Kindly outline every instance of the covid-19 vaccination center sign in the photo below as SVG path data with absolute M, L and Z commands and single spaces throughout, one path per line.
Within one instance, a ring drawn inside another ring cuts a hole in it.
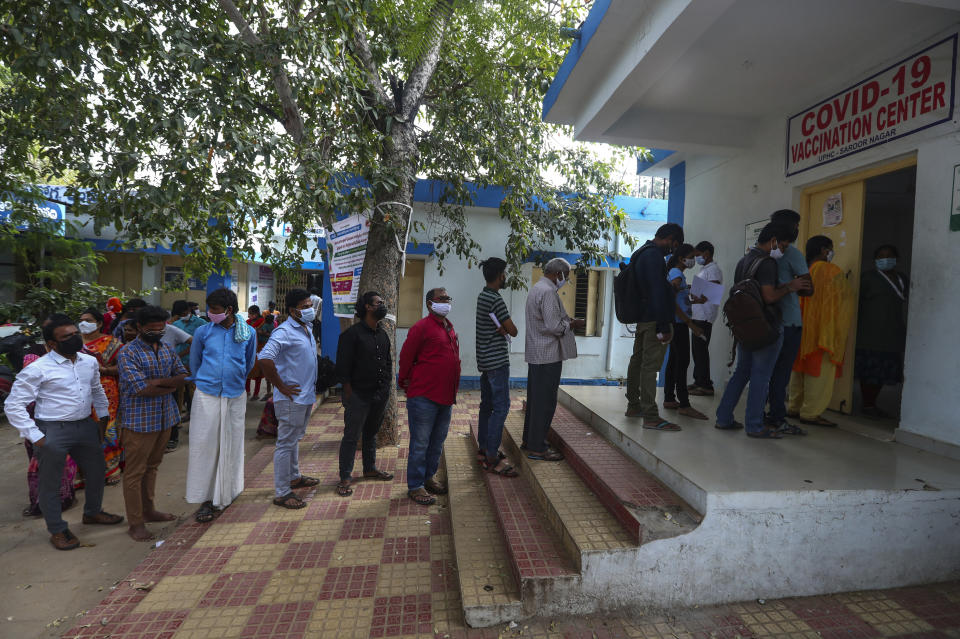
M 891 66 L 847 89 L 800 112 L 788 120 L 786 159 L 786 175 L 792 175 L 917 132 L 952 119 L 954 103 L 958 36 L 954 34 Z

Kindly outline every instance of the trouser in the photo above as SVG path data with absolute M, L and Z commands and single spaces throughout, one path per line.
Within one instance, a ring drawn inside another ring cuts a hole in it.
M 656 401 L 657 375 L 663 363 L 668 345 L 659 341 L 655 322 L 637 323 L 632 355 L 628 367 L 626 395 L 628 403 L 628 410 L 640 410 L 644 417 L 653 420 L 659 420 L 659 412 Z
M 288 399 L 274 400 L 274 409 L 278 423 L 277 437 L 274 456 L 274 471 L 275 493 L 276 497 L 283 497 L 291 492 L 290 483 L 300 478 L 299 461 L 299 442 L 303 439 L 312 409 L 312 405 L 306 404 L 300 404 Z
M 501 443 L 504 424 L 509 411 L 510 402 L 509 385 L 509 366 L 505 366 L 492 370 L 482 372 L 480 382 L 481 397 L 478 420 L 478 449 L 485 454 L 489 460 L 496 460 Z
M 764 409 L 768 395 L 770 379 L 783 342 L 782 332 L 773 344 L 758 350 L 750 351 L 738 344 L 737 351 L 737 364 L 736 369 L 727 386 L 717 410 L 717 424 L 721 426 L 731 426 L 734 421 L 734 409 L 749 382 L 749 389 L 744 421 L 746 432 L 757 433 L 764 431 Z
M 44 435 L 43 446 L 33 446 L 37 452 L 38 463 L 39 505 L 50 533 L 57 534 L 67 529 L 68 525 L 62 518 L 62 506 L 60 494 L 61 479 L 68 454 L 74 459 L 85 476 L 85 497 L 84 514 L 92 517 L 101 511 L 104 488 L 105 462 L 100 437 L 99 426 L 93 419 L 87 419 L 72 421 L 49 421 L 36 419 L 35 423 Z
M 148 432 L 137 432 L 125 428 L 121 429 L 121 440 L 124 450 L 126 464 L 123 475 L 123 493 L 127 520 L 130 526 L 144 525 L 144 513 L 155 511 L 155 487 L 158 468 L 163 459 L 164 452 L 171 435 L 171 429 Z
M 674 322 L 673 327 L 673 334 L 670 346 L 664 384 L 664 395 L 665 401 L 678 401 L 682 407 L 690 407 L 687 385 L 687 374 L 690 357 L 690 330 L 685 324 Z
M 562 361 L 546 364 L 528 364 L 527 399 L 522 443 L 526 445 L 529 450 L 537 452 L 545 451 L 548 447 L 547 436 L 556 408 L 558 392 L 562 370 Z
M 709 346 L 712 334 L 712 323 L 704 320 L 693 320 L 693 323 L 703 331 L 703 338 L 692 337 L 691 342 L 691 348 L 694 367 L 693 371 L 694 383 L 697 387 L 705 389 L 713 390 L 713 383 L 711 378 Z
M 815 376 L 794 372 L 789 388 L 789 411 L 798 412 L 802 420 L 815 420 L 826 411 L 831 401 L 836 379 L 836 365 L 831 362 L 827 354 L 823 353 L 821 365 L 820 376 Z
M 787 389 L 790 382 L 792 369 L 801 345 L 802 335 L 802 327 L 796 326 L 784 326 L 783 331 L 783 343 L 771 377 L 768 401 L 769 405 L 769 410 L 767 414 L 767 420 L 773 425 L 779 426 L 784 420 L 787 412 L 786 401 Z
M 444 443 L 448 432 L 453 406 L 439 404 L 423 396 L 407 397 L 407 404 L 410 440 L 407 468 L 407 476 L 408 490 L 415 490 L 423 487 L 425 481 L 436 474 Z
M 369 396 L 362 396 L 354 391 L 344 403 L 344 433 L 339 450 L 339 472 L 342 481 L 349 480 L 353 471 L 358 441 L 362 440 L 362 461 L 364 473 L 376 471 L 376 436 L 381 427 L 388 397 L 376 398 Z

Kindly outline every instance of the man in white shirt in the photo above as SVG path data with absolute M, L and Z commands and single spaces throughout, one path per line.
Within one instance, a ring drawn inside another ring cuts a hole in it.
M 59 487 L 67 453 L 75 460 L 84 474 L 86 485 L 83 524 L 115 525 L 123 521 L 123 517 L 107 513 L 101 510 L 104 487 L 105 463 L 101 440 L 109 418 L 109 403 L 100 381 L 99 364 L 94 357 L 80 353 L 83 343 L 79 330 L 70 318 L 58 313 L 50 317 L 43 325 L 43 334 L 49 352 L 18 374 L 5 405 L 5 412 L 11 424 L 17 428 L 22 438 L 29 439 L 38 450 L 39 470 L 39 504 L 51 536 L 51 544 L 59 550 L 71 550 L 81 545 L 62 518 Z M 101 416 L 99 425 L 91 417 L 91 406 Z M 34 418 L 27 412 L 27 406 L 35 400 Z
M 689 393 L 693 395 L 714 396 L 714 388 L 710 373 L 710 358 L 708 349 L 712 331 L 712 326 L 718 315 L 719 306 L 715 304 L 706 303 L 702 304 L 694 304 L 692 308 L 692 322 L 703 331 L 703 337 L 694 337 L 691 344 L 691 348 L 694 362 L 694 383 L 689 388 Z M 695 259 L 702 267 L 700 271 L 696 276 L 710 282 L 722 284 L 723 280 L 721 269 L 714 260 L 714 247 L 709 241 L 703 241 L 696 245 Z
M 180 319 L 171 317 L 167 322 L 161 342 L 170 346 L 180 357 L 188 362 L 193 338 L 191 334 L 172 323 L 172 320 Z M 177 403 L 181 413 L 182 420 L 186 422 L 189 418 L 189 405 L 186 401 L 186 394 L 183 386 L 177 394 Z M 179 445 L 179 439 L 180 425 L 178 424 L 172 427 L 170 438 L 166 446 L 166 452 L 171 452 L 177 449 Z

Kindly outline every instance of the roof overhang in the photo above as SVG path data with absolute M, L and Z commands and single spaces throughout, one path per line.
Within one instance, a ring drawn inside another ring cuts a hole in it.
M 960 0 L 689 0 L 597 0 L 583 27 L 583 36 L 571 49 L 544 102 L 544 120 L 574 126 L 576 139 L 674 150 L 699 155 L 730 156 L 752 146 L 760 123 L 770 117 L 783 117 L 830 94 L 901 53 L 914 49 L 960 22 Z M 652 170 L 668 168 L 665 161 Z

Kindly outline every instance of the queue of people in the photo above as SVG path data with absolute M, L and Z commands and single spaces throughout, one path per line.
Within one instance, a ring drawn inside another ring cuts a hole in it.
M 210 523 L 243 492 L 244 430 L 247 401 L 258 398 L 262 381 L 266 380 L 264 419 L 269 415 L 275 437 L 273 505 L 292 510 L 307 506 L 295 490 L 317 486 L 320 480 L 300 472 L 299 449 L 317 396 L 317 296 L 301 288 L 287 292 L 282 324 L 272 301 L 268 312 L 252 305 L 243 319 L 234 292 L 221 288 L 207 295 L 205 320 L 186 300 L 174 303 L 172 314 L 141 300 L 109 300 L 106 315 L 91 307 L 76 319 L 54 314 L 42 324 L 46 353 L 28 358 L 6 403 L 7 416 L 26 441 L 29 458 L 30 516 L 43 515 L 54 547 L 65 551 L 80 545 L 60 514 L 73 503 L 79 470 L 86 493 L 84 524 L 116 525 L 124 518 L 102 511 L 103 486 L 122 482 L 128 534 L 138 542 L 154 538 L 146 524 L 177 519 L 157 507 L 155 487 L 159 468 L 184 418 L 192 422 L 185 500 L 198 506 L 196 522 Z M 842 374 L 854 302 L 846 274 L 833 263 L 834 245 L 825 235 L 809 238 L 803 252 L 796 248 L 800 215 L 780 209 L 760 232 L 755 246 L 736 264 L 734 291 L 751 282 L 771 336 L 761 344 L 736 344 L 736 367 L 717 408 L 715 427 L 766 440 L 808 434 L 788 418 L 806 425 L 836 426 L 823 415 L 832 397 L 833 381 Z M 645 430 L 681 431 L 656 402 L 657 373 L 665 365 L 663 410 L 699 420 L 709 419 L 690 400 L 715 394 L 708 348 L 720 307 L 705 295 L 693 295 L 687 271 L 713 286 L 724 284 L 711 242 L 685 243 L 683 227 L 669 222 L 631 256 L 634 294 L 642 299 L 626 381 L 627 417 L 639 417 Z M 449 318 L 454 300 L 445 288 L 432 288 L 425 296 L 426 315 L 411 327 L 399 355 L 397 386 L 406 396 L 410 441 L 406 478 L 409 499 L 427 507 L 448 489 L 436 475 L 459 387 L 461 364 L 458 334 Z M 388 482 L 395 476 L 377 466 L 377 439 L 393 389 L 392 341 L 381 323 L 389 313 L 383 296 L 366 290 L 355 302 L 356 322 L 339 336 L 335 376 L 343 388 L 344 430 L 339 449 L 339 479 L 334 490 L 340 497 L 352 496 L 356 453 L 359 445 L 364 479 Z M 531 461 L 559 462 L 564 456 L 548 444 L 564 362 L 577 357 L 576 333 L 586 321 L 568 316 L 559 292 L 571 279 L 571 265 L 561 257 L 549 260 L 526 298 L 524 358 L 527 365 L 527 390 L 521 451 Z M 519 332 L 500 293 L 507 283 L 506 262 L 494 256 L 480 263 L 484 282 L 476 302 L 476 358 L 480 376 L 477 461 L 484 470 L 510 479 L 519 473 L 500 448 L 510 403 L 510 342 Z M 880 413 L 875 401 L 883 385 L 901 381 L 907 279 L 896 270 L 897 248 L 883 245 L 875 254 L 876 271 L 865 273 L 862 286 L 855 369 L 862 385 L 865 412 Z M 736 421 L 734 410 L 748 386 L 744 420 Z M 687 384 L 692 353 L 693 383 Z

